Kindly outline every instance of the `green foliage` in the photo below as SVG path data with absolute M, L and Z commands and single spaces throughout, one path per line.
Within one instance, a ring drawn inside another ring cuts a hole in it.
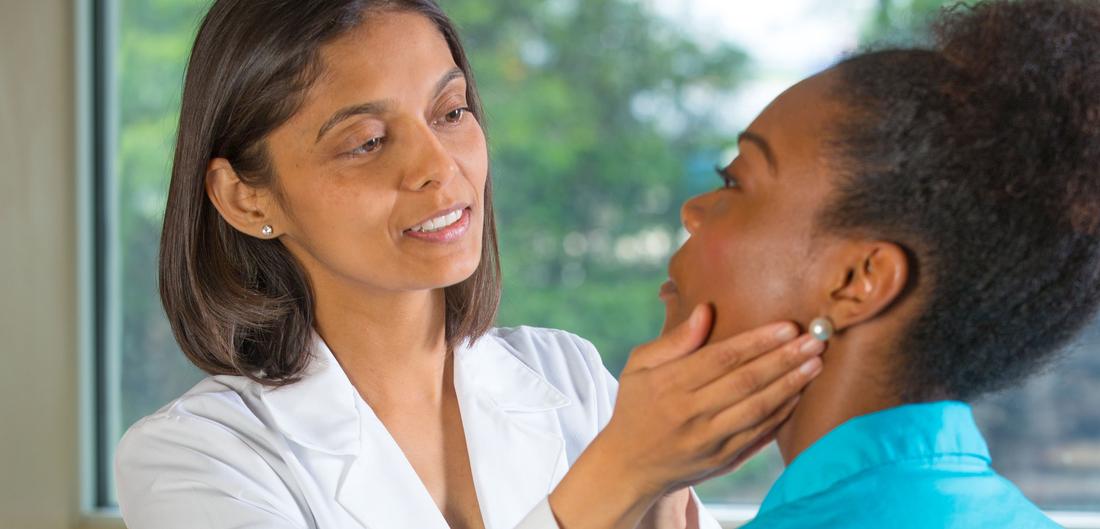
M 878 5 L 864 32 L 862 40 L 867 43 L 906 45 L 925 41 L 928 35 L 926 30 L 930 19 L 943 8 L 963 3 L 954 1 L 936 0 L 878 0 Z
M 678 229 L 678 204 L 691 193 L 683 178 L 697 155 L 716 163 L 720 142 L 713 122 L 680 104 L 687 89 L 730 90 L 743 71 L 746 57 L 727 46 L 703 53 L 692 39 L 633 2 L 620 0 L 486 2 L 479 0 L 456 0 L 445 5 L 465 35 L 487 110 L 505 278 L 505 294 L 499 321 L 503 325 L 534 325 L 565 328 L 593 340 L 613 367 L 621 367 L 630 348 L 655 336 L 664 315 L 655 293 L 664 276 L 664 262 Z M 623 259 L 614 250 L 647 229 L 671 244 L 651 260 Z M 649 116 L 637 110 L 649 99 L 665 102 L 660 116 Z M 661 130 L 661 118 L 682 121 L 675 131 Z

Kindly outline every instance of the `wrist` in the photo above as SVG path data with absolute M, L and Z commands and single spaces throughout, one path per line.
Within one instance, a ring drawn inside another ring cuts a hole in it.
M 653 505 L 665 492 L 652 477 L 643 474 L 616 449 L 598 436 L 581 455 L 549 498 L 550 506 L 562 529 L 611 529 L 635 527 Z

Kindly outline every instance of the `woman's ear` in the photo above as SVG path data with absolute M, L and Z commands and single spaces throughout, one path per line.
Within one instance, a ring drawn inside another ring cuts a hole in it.
M 900 296 L 910 280 L 909 255 L 897 244 L 880 241 L 856 243 L 842 251 L 836 263 L 844 266 L 833 267 L 835 272 L 829 297 L 829 306 L 827 314 L 832 320 L 835 328 L 839 331 L 872 319 L 886 311 Z
M 205 180 L 205 189 L 208 197 L 226 222 L 242 233 L 260 238 L 268 239 L 277 237 L 280 231 L 280 227 L 273 217 L 277 214 L 277 207 L 270 192 L 249 185 L 242 180 L 226 158 L 214 158 L 208 165 Z

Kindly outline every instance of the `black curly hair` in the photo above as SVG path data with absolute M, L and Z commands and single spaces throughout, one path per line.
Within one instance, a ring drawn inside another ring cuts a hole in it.
M 944 9 L 933 25 L 933 46 L 865 52 L 838 63 L 835 96 L 848 111 L 827 137 L 841 180 L 820 221 L 826 230 L 892 240 L 909 251 L 917 282 L 923 285 L 922 310 L 899 343 L 904 356 L 898 378 L 902 399 L 912 402 L 946 397 L 967 400 L 1012 384 L 1042 369 L 1094 316 L 1100 303 L 1100 2 L 1080 0 L 1000 0 Z

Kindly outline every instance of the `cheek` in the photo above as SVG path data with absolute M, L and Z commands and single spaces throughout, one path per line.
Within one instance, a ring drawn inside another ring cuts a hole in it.
M 488 152 L 485 134 L 476 122 L 471 122 L 454 141 L 452 149 L 453 155 L 458 162 L 465 176 L 477 192 L 479 201 L 482 197 L 488 176 Z
M 796 240 L 789 234 L 776 231 L 758 223 L 752 231 L 744 230 L 735 237 L 721 237 L 703 246 L 701 257 L 707 269 L 703 279 L 715 305 L 717 317 L 711 340 L 720 340 L 767 323 L 792 318 L 799 303 L 798 290 L 799 260 L 794 257 L 797 253 Z
M 363 171 L 349 170 L 339 174 L 329 175 L 299 190 L 302 204 L 302 218 L 308 213 L 309 219 L 301 219 L 318 238 L 347 235 L 357 231 L 359 237 L 367 235 L 364 231 L 381 234 L 388 232 L 388 224 L 395 194 L 382 186 L 370 184 L 381 180 L 377 174 L 362 174 Z M 330 230 L 327 234 L 321 230 Z
M 341 274 L 347 274 L 364 267 L 375 270 L 384 269 L 392 259 L 391 216 L 396 195 L 381 185 L 371 185 L 382 180 L 378 174 L 365 174 L 362 168 L 347 167 L 339 171 L 316 175 L 296 182 L 286 193 L 289 206 L 290 220 L 294 230 L 293 238 L 297 244 L 311 255 L 312 259 Z

